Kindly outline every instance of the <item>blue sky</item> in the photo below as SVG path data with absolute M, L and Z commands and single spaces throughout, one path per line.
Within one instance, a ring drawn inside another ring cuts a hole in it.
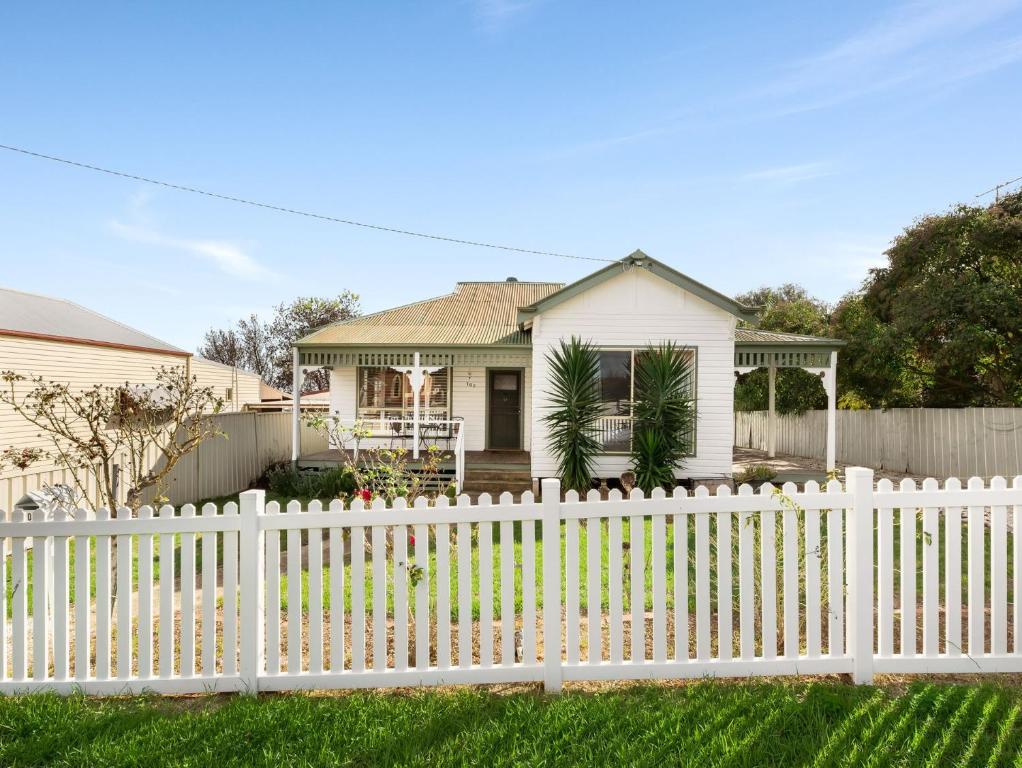
M 916 217 L 954 204 L 1022 172 L 1022 0 L 885 3 L 758 2 L 617 4 L 547 0 L 459 0 L 427 3 L 5 4 L 0 11 L 0 142 L 229 194 L 384 225 L 600 258 L 620 258 L 637 247 L 727 294 L 794 280 L 829 301 L 856 287 L 893 237 Z M 503 253 L 356 229 L 169 191 L 0 151 L 0 285 L 70 298 L 191 350 L 206 329 L 298 296 L 356 290 L 368 311 L 447 292 L 458 279 L 574 280 L 599 264 Z

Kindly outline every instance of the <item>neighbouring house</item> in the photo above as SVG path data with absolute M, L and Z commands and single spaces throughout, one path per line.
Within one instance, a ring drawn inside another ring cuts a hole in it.
M 548 352 L 574 335 L 600 348 L 601 384 L 605 414 L 598 431 L 606 452 L 597 461 L 597 476 L 613 480 L 629 468 L 633 356 L 648 345 L 671 340 L 690 353 L 695 367 L 696 448 L 677 476 L 694 480 L 728 478 L 732 470 L 734 382 L 737 375 L 761 367 L 770 369 L 771 405 L 776 368 L 800 366 L 820 375 L 829 400 L 828 463 L 834 466 L 834 381 L 839 340 L 739 328 L 739 321 L 754 321 L 755 311 L 638 251 L 571 284 L 516 281 L 458 283 L 452 293 L 329 325 L 300 340 L 296 346 L 296 387 L 305 370 L 324 367 L 330 371 L 330 412 L 344 422 L 363 421 L 375 430 L 368 444 L 393 445 L 432 430 L 432 438 L 450 436 L 451 420 L 462 433 L 467 474 L 471 476 L 473 466 L 512 465 L 520 475 L 532 479 L 557 475 L 558 460 L 548 445 L 542 417 L 548 410 Z M 329 459 L 328 455 L 302 456 L 296 410 L 292 458 L 312 464 Z
M 39 376 L 48 381 L 64 382 L 83 389 L 95 385 L 145 384 L 153 379 L 155 368 L 184 366 L 204 386 L 210 386 L 223 399 L 225 412 L 241 411 L 261 402 L 264 396 L 282 398 L 284 394 L 265 385 L 257 375 L 201 358 L 161 340 L 70 301 L 0 287 L 0 371 L 11 370 L 29 377 Z M 51 441 L 6 406 L 0 404 L 0 448 L 48 448 Z M 11 501 L 30 489 L 26 473 L 14 468 L 0 468 L 0 509 L 7 509 Z M 39 463 L 28 471 L 34 477 L 53 465 Z M 27 391 L 29 382 L 17 385 Z

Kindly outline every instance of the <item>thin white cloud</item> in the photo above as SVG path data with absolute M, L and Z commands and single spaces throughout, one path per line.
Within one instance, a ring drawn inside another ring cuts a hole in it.
M 896 7 L 872 24 L 815 55 L 796 60 L 779 76 L 761 90 L 759 96 L 779 102 L 779 115 L 831 106 L 871 93 L 890 89 L 906 83 L 935 78 L 942 82 L 960 77 L 962 73 L 956 71 L 951 49 L 968 34 L 1003 17 L 1022 6 L 1021 0 L 916 0 Z M 991 66 L 1004 66 L 1019 57 L 1002 55 L 1000 61 L 989 59 L 987 68 L 977 68 L 970 76 L 989 71 Z M 988 48 L 986 41 L 980 41 L 978 51 Z M 973 49 L 965 45 L 966 56 Z
M 494 31 L 505 26 L 514 19 L 537 4 L 538 0 L 473 0 L 472 4 L 477 23 L 483 28 L 489 31 Z
M 187 252 L 207 260 L 222 272 L 230 276 L 251 281 L 266 281 L 277 277 L 276 273 L 261 264 L 243 250 L 240 245 L 227 241 L 177 238 L 166 235 L 150 228 L 129 224 L 114 220 L 110 224 L 110 228 L 118 237 L 135 242 Z
M 750 182 L 764 182 L 782 185 L 791 185 L 833 175 L 837 172 L 829 162 L 811 162 L 807 163 L 773 167 L 747 173 L 742 176 L 742 180 Z

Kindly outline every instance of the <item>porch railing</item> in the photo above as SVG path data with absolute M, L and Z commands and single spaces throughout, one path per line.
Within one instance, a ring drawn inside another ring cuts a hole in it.
M 413 418 L 388 418 L 370 419 L 362 418 L 344 425 L 351 432 L 356 426 L 370 434 L 366 437 L 391 441 L 391 448 L 395 440 L 399 443 L 399 447 L 412 449 L 414 458 L 418 459 L 420 450 L 437 447 L 453 454 L 455 469 L 455 478 L 456 492 L 460 493 L 464 483 L 465 469 L 465 452 L 464 423 L 463 419 L 434 419 L 420 414 L 420 422 L 416 425 Z M 346 443 L 331 447 L 346 448 Z

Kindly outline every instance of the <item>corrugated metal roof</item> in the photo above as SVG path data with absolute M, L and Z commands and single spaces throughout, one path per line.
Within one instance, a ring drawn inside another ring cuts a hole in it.
M 0 288 L 0 334 L 8 333 L 14 335 L 71 340 L 79 342 L 152 350 L 184 355 L 188 353 L 163 341 L 72 302 L 66 300 L 4 288 Z
M 844 345 L 843 341 L 836 339 L 807 335 L 767 331 L 757 329 L 739 328 L 735 331 L 735 344 L 745 343 L 760 344 L 823 344 Z
M 509 281 L 458 283 L 453 293 L 329 325 L 302 339 L 299 345 L 405 345 L 482 346 L 529 346 L 529 335 L 519 330 L 517 316 L 519 308 L 530 305 L 559 290 L 564 284 Z

